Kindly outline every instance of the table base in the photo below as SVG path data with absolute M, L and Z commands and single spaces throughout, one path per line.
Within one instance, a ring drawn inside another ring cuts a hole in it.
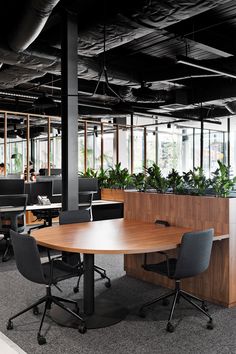
M 80 313 L 83 318 L 85 318 L 86 326 L 89 329 L 101 328 L 113 325 L 119 322 L 125 318 L 128 313 L 128 310 L 120 305 L 111 301 L 106 300 L 102 299 L 97 299 L 99 300 L 95 300 L 95 311 L 93 315 L 89 316 L 83 314 L 83 312 Z M 74 328 L 78 328 L 80 321 L 77 321 L 74 317 L 57 306 L 53 306 L 52 310 L 50 312 L 50 316 L 54 322 L 62 326 Z M 82 311 L 82 300 L 79 300 L 79 307 Z M 65 304 L 73 310 L 75 310 L 74 306 L 69 304 Z

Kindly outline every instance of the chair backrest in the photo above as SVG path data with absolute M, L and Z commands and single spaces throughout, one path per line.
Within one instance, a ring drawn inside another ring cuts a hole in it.
M 210 260 L 213 238 L 214 229 L 209 229 L 204 231 L 194 232 L 189 232 L 184 234 L 182 238 L 180 249 L 175 271 L 173 278 L 178 279 L 195 276 L 203 272 L 208 268 Z
M 26 194 L 17 194 L 13 195 L 0 195 L 0 227 L 2 227 L 2 221 L 4 224 L 3 220 L 11 220 L 11 223 L 9 224 L 9 228 L 11 228 L 15 231 L 22 232 L 24 231 L 25 221 L 25 215 L 27 203 L 28 195 Z M 21 222 L 19 221 L 18 217 L 21 217 Z M 2 209 L 2 216 L 1 213 L 1 207 Z M 13 209 L 11 212 L 11 208 Z M 4 210 L 5 207 L 5 212 Z M 8 211 L 6 210 L 9 209 Z
M 19 271 L 24 277 L 33 282 L 41 284 L 47 284 L 43 272 L 41 264 L 40 257 L 37 245 L 35 239 L 31 236 L 27 235 L 23 235 L 11 230 L 10 233 L 11 238 L 15 257 L 17 267 Z
M 90 212 L 87 210 L 71 210 L 69 211 L 64 211 L 60 212 L 59 217 L 59 224 L 67 224 L 76 223 L 89 222 L 90 220 Z
M 6 206 L 19 208 L 20 211 L 23 212 L 27 209 L 26 208 L 28 196 L 27 194 L 13 194 L 9 195 L 0 195 L 0 207 L 2 207 Z

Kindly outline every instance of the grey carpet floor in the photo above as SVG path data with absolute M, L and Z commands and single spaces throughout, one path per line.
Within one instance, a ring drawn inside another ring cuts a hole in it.
M 148 311 L 146 319 L 142 319 L 137 316 L 137 310 L 141 304 L 161 294 L 165 289 L 127 277 L 123 270 L 123 256 L 117 255 L 108 256 L 100 255 L 96 257 L 96 264 L 105 267 L 112 280 L 112 288 L 106 289 L 102 280 L 97 280 L 95 284 L 96 294 L 107 299 L 117 300 L 129 308 L 130 312 L 126 319 L 111 327 L 93 330 L 89 330 L 86 334 L 82 335 L 75 329 L 60 327 L 47 316 L 43 330 L 48 342 L 45 346 L 39 346 L 36 337 L 40 318 L 29 312 L 14 321 L 14 328 L 11 332 L 6 330 L 6 324 L 8 317 L 30 304 L 44 294 L 44 287 L 30 282 L 23 278 L 16 269 L 14 260 L 4 263 L 0 263 L 0 272 L 1 276 L 0 295 L 1 302 L 0 311 L 0 330 L 29 354 L 47 353 L 52 354 L 66 353 L 74 354 L 78 353 L 83 354 L 97 353 L 101 354 L 122 353 L 145 353 L 170 354 L 174 353 L 209 354 L 216 354 L 236 353 L 236 309 L 226 309 L 209 303 L 209 310 L 213 316 L 216 327 L 210 331 L 205 328 L 207 320 L 202 315 L 183 301 L 178 306 L 174 316 L 174 322 L 176 329 L 174 333 L 167 333 L 165 329 L 169 308 L 158 304 L 152 310 Z M 61 283 L 63 291 L 63 296 L 74 298 L 82 296 L 82 290 L 76 296 L 72 290 L 76 280 L 71 279 Z M 53 293 L 60 295 L 58 291 L 54 288 Z

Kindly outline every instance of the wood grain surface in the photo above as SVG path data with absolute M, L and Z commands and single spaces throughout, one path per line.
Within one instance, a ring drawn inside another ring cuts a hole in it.
M 113 254 L 118 253 L 122 254 L 152 252 L 163 250 L 176 248 L 181 241 L 183 233 L 190 231 L 190 229 L 179 227 L 172 227 L 164 228 L 155 224 L 133 221 L 129 221 L 122 219 L 113 219 L 115 220 L 94 221 L 96 222 L 53 226 L 33 231 L 32 235 L 36 240 L 38 244 L 47 247 L 70 252 L 93 253 L 106 253 Z
M 221 198 L 164 194 L 131 192 L 126 192 L 124 208 L 125 212 L 125 217 L 127 220 L 148 222 L 152 223 L 157 219 L 165 220 L 174 226 L 191 228 L 195 230 L 199 229 L 214 228 L 216 234 L 228 235 L 228 240 L 227 238 L 213 244 L 210 264 L 208 270 L 196 277 L 183 280 L 182 285 L 185 290 L 210 301 L 229 307 L 236 305 L 236 202 L 236 198 Z M 143 255 L 125 255 L 125 269 L 128 275 L 150 282 L 168 287 L 173 289 L 174 283 L 166 277 L 150 272 L 144 271 L 142 267 L 143 259 Z M 149 261 L 155 263 L 163 261 L 163 257 L 155 253 L 149 256 Z M 169 255 L 176 256 L 176 251 L 172 250 Z

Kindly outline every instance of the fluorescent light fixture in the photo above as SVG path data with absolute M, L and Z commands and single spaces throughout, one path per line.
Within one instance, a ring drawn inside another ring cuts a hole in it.
M 178 58 L 177 56 L 177 63 L 186 65 L 190 66 L 204 70 L 215 73 L 221 75 L 229 77 L 236 79 L 236 72 L 235 74 L 225 71 L 220 70 L 216 68 L 206 66 L 201 64 L 201 61 L 199 61 L 189 58 L 183 56 L 179 56 Z

